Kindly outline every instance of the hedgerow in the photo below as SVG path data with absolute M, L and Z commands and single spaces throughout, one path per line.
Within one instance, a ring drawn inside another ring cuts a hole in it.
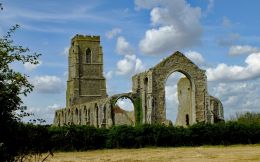
M 1 136 L 9 137 L 0 147 L 1 156 L 16 153 L 16 155 L 23 155 L 47 152 L 60 151 L 83 151 L 96 149 L 113 148 L 137 148 L 154 146 L 159 147 L 193 146 L 208 145 L 220 145 L 243 144 L 253 144 L 260 143 L 260 124 L 244 123 L 231 121 L 226 123 L 206 124 L 199 123 L 188 127 L 184 127 L 157 125 L 139 125 L 135 127 L 123 125 L 124 126 L 115 126 L 108 129 L 102 128 L 97 128 L 90 126 L 77 126 L 75 125 L 59 127 L 27 124 L 21 124 L 16 125 L 16 132 L 1 132 Z

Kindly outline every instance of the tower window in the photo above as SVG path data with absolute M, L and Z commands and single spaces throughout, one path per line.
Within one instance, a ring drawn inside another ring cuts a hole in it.
M 189 116 L 190 115 L 186 114 L 186 124 L 188 127 L 189 123 Z
M 91 50 L 88 48 L 86 51 L 86 63 L 91 63 Z

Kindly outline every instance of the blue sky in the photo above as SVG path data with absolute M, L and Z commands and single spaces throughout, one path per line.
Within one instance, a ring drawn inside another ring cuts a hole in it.
M 254 111 L 260 111 L 260 56 L 260 27 L 259 10 L 260 2 L 256 0 L 247 1 L 243 0 L 128 0 L 115 0 L 111 1 L 103 0 L 77 0 L 73 1 L 57 0 L 47 0 L 43 2 L 32 0 L 23 1 L 15 0 L 2 0 L 4 9 L 0 14 L 0 35 L 4 35 L 12 25 L 17 24 L 21 26 L 14 36 L 15 43 L 24 45 L 34 51 L 42 53 L 40 60 L 41 64 L 37 66 L 14 64 L 14 68 L 30 76 L 30 80 L 35 86 L 34 92 L 24 99 L 24 103 L 28 106 L 28 111 L 33 112 L 38 117 L 45 119 L 48 123 L 52 122 L 55 109 L 65 106 L 65 97 L 67 74 L 67 57 L 70 40 L 75 34 L 100 35 L 104 54 L 104 70 L 107 81 L 108 94 L 127 92 L 131 89 L 131 76 L 155 65 L 162 59 L 177 50 L 182 52 L 207 72 L 209 93 L 220 98 L 224 106 L 226 120 L 237 112 Z M 167 99 L 167 107 L 168 117 L 172 119 L 176 110 L 176 103 L 172 102 L 176 92 L 176 84 L 166 84 L 166 93 L 173 97 Z

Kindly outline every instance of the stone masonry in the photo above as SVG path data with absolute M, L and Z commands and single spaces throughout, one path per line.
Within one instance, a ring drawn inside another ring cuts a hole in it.
M 165 59 L 155 66 L 144 72 L 137 74 L 132 77 L 132 92 L 108 96 L 106 92 L 106 81 L 103 75 L 103 54 L 99 36 L 91 36 L 77 35 L 71 39 L 71 46 L 69 51 L 68 64 L 68 75 L 66 99 L 66 108 L 60 109 L 55 112 L 54 125 L 59 126 L 75 124 L 76 125 L 92 125 L 96 127 L 110 127 L 114 125 L 120 125 L 125 124 L 130 125 L 160 123 L 167 123 L 165 105 L 165 83 L 170 74 L 176 72 L 180 72 L 186 76 L 186 78 L 181 78 L 178 83 L 178 94 L 179 104 L 176 124 L 184 126 L 200 122 L 214 123 L 224 119 L 223 112 L 223 106 L 219 99 L 209 95 L 207 91 L 207 78 L 204 70 L 201 69 L 181 53 L 177 51 Z M 127 98 L 131 100 L 134 106 L 134 111 L 130 112 L 123 110 L 115 103 L 122 98 Z

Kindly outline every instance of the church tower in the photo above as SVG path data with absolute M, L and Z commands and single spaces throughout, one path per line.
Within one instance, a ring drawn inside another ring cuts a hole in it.
M 78 34 L 72 38 L 71 42 L 71 46 L 69 50 L 68 65 L 68 75 L 66 97 L 66 106 L 69 107 L 75 105 L 84 103 L 98 99 L 102 98 L 107 97 L 106 88 L 106 81 L 103 75 L 103 55 L 102 48 L 100 45 L 100 36 L 86 36 Z

